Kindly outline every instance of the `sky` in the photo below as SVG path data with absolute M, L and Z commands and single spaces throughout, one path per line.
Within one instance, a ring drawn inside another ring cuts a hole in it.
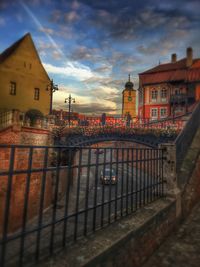
M 200 0 L 86 0 L 8 0 L 0 0 L 0 53 L 9 46 L 28 32 L 30 32 L 42 62 L 49 76 L 60 89 L 54 93 L 54 109 L 68 109 L 64 101 L 70 94 L 74 97 L 76 102 L 73 106 L 73 111 L 91 114 L 100 114 L 104 112 L 108 114 L 120 114 L 122 105 L 122 91 L 130 73 L 135 89 L 138 89 L 138 74 L 161 63 L 166 63 L 170 61 L 172 53 L 177 53 L 178 59 L 185 57 L 187 47 L 193 47 L 194 57 L 200 57 Z

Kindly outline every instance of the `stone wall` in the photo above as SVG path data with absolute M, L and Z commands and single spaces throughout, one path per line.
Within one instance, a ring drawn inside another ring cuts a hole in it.
M 178 175 L 178 182 L 182 192 L 182 211 L 183 217 L 186 217 L 190 212 L 196 203 L 199 202 L 200 198 L 200 127 L 199 129 L 195 136 L 187 154 L 185 158 L 181 167 L 180 173 Z
M 53 257 L 53 258 L 41 263 L 38 267 L 46 267 L 50 266 L 59 267 L 63 266 L 68 267 L 119 267 L 123 266 L 130 267 L 139 267 L 155 250 L 176 226 L 178 221 L 176 214 L 176 205 L 175 201 L 168 199 L 159 200 L 139 210 L 134 214 L 128 216 L 106 228 L 98 231 L 94 235 L 79 241 L 74 245 Z

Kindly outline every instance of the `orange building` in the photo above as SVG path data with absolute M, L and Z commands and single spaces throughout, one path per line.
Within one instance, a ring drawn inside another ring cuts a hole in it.
M 132 117 L 130 118 L 135 118 L 136 116 L 136 91 L 133 87 L 134 85 L 130 80 L 130 76 L 129 74 L 129 79 L 127 83 L 126 81 L 125 88 L 122 94 L 123 94 L 122 107 L 122 116 L 124 117 L 128 115 L 128 114 Z
M 184 114 L 193 103 L 200 100 L 200 58 L 193 59 L 193 50 L 189 47 L 186 52 L 186 57 L 177 61 L 177 55 L 172 53 L 171 62 L 166 64 L 161 64 L 151 69 L 139 74 L 139 94 L 138 117 L 144 119 L 148 119 L 152 120 L 165 118 L 170 116 L 174 116 Z

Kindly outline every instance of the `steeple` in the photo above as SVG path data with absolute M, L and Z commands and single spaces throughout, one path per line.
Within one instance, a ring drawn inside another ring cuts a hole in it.
M 131 82 L 130 78 L 130 74 L 128 74 L 128 80 L 125 85 L 125 89 L 132 90 L 133 90 L 133 88 L 134 84 Z

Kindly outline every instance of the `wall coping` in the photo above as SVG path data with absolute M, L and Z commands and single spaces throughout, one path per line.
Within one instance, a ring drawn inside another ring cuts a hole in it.
M 145 228 L 157 218 L 162 217 L 163 212 L 168 210 L 173 207 L 176 209 L 176 200 L 172 198 L 165 199 L 160 199 L 142 208 L 135 213 L 123 218 L 107 227 L 98 231 L 93 234 L 78 241 L 73 245 L 69 247 L 56 252 L 54 256 L 43 261 L 41 261 L 38 267 L 69 267 L 94 266 L 98 265 L 105 256 L 112 250 L 119 246 L 123 246 L 129 239 L 135 237 L 145 231 L 144 227 Z

